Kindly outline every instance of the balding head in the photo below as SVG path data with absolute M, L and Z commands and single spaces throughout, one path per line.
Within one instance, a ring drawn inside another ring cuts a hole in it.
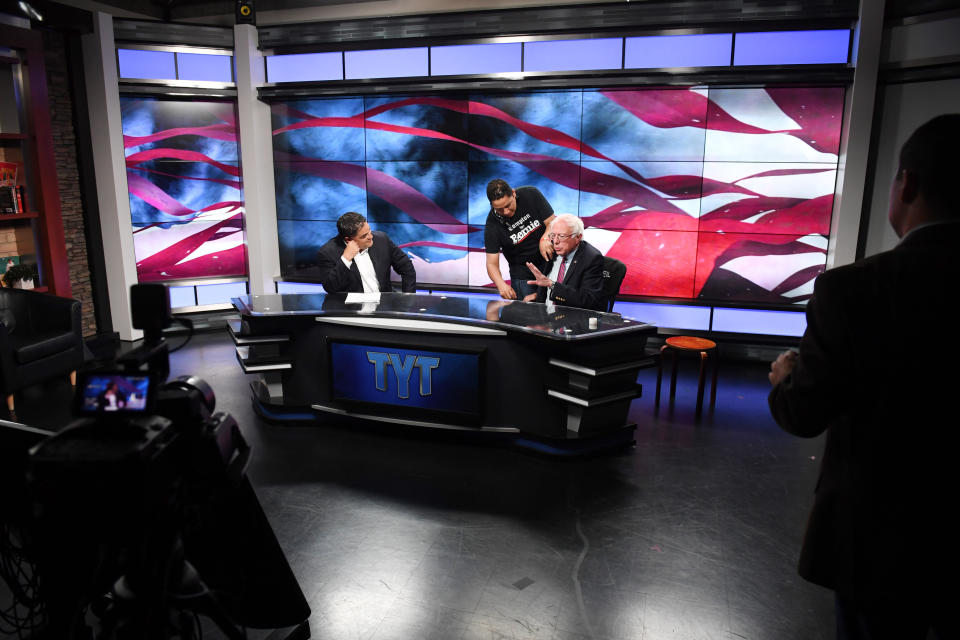
M 577 217 L 571 214 L 558 214 L 551 223 L 549 230 L 549 237 L 552 243 L 554 250 L 558 255 L 565 256 L 577 248 L 582 240 L 584 226 L 581 220 Z
M 960 146 L 960 114 L 945 114 L 934 118 L 918 128 L 908 139 L 901 148 L 897 173 L 891 188 L 889 216 L 891 225 L 901 237 L 912 228 L 922 223 L 943 220 L 960 220 L 960 212 L 953 189 L 960 171 L 960 157 L 956 151 Z

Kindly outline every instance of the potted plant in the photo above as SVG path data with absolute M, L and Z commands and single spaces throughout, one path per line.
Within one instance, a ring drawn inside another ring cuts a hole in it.
M 26 264 L 15 264 L 10 266 L 3 275 L 4 286 L 25 289 L 30 289 L 34 288 L 34 284 L 38 277 L 38 271 L 36 263 L 30 263 Z

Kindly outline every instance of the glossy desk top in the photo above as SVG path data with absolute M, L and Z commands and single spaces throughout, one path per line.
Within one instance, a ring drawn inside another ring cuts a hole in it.
M 577 308 L 466 296 L 393 293 L 380 293 L 378 301 L 370 300 L 369 294 L 334 294 L 313 293 L 301 294 L 245 295 L 232 300 L 241 315 L 258 316 L 308 315 L 331 317 L 363 316 L 407 319 L 413 321 L 470 325 L 492 330 L 530 333 L 554 339 L 580 339 L 616 333 L 654 330 L 653 325 L 613 314 Z

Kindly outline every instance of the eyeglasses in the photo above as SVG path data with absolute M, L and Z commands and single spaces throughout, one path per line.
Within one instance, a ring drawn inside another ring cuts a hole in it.
M 578 234 L 571 233 L 569 234 L 564 234 L 550 233 L 546 235 L 550 241 L 559 240 L 563 241 L 568 239 Z

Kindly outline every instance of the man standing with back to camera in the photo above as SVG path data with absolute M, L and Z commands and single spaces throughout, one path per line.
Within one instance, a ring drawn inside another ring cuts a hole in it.
M 828 433 L 799 565 L 802 577 L 835 591 L 838 639 L 926 640 L 931 629 L 937 639 L 960 638 L 960 624 L 955 610 L 960 553 L 953 523 L 957 501 L 958 422 L 955 397 L 960 393 L 960 374 L 952 354 L 956 316 L 952 311 L 960 278 L 960 209 L 953 188 L 960 174 L 960 113 L 936 117 L 916 130 L 900 150 L 899 166 L 891 188 L 888 218 L 900 241 L 896 248 L 826 272 L 818 278 L 807 311 L 807 328 L 797 351 L 784 352 L 771 366 L 769 404 L 775 420 L 788 432 L 806 438 Z
M 487 183 L 487 194 L 491 207 L 485 224 L 484 235 L 487 272 L 503 299 L 521 299 L 537 291 L 536 286 L 527 284 L 534 277 L 526 265 L 530 261 L 539 268 L 553 256 L 553 247 L 543 232 L 554 218 L 552 208 L 541 192 L 534 186 L 523 186 L 513 190 L 505 180 L 498 178 Z M 509 265 L 511 284 L 507 284 L 500 273 L 499 256 L 501 250 Z

